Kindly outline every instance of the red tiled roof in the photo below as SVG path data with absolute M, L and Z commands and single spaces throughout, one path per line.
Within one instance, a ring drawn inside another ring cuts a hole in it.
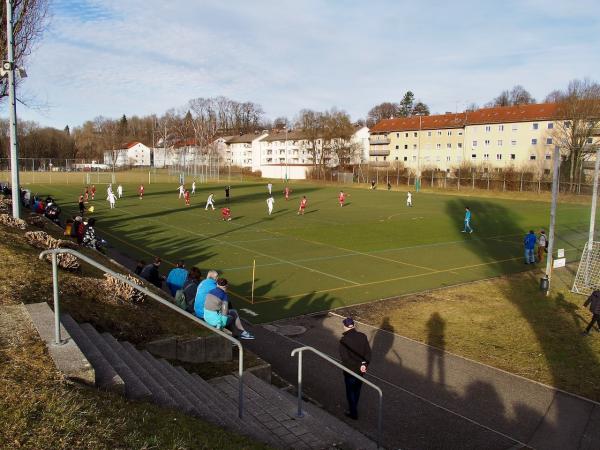
M 265 136 L 265 134 L 263 133 L 255 134 L 257 133 L 248 133 L 246 134 L 241 135 L 237 136 L 234 136 L 226 141 L 227 144 L 238 143 L 250 143 L 255 140 L 257 139 Z
M 133 142 L 126 143 L 123 148 L 128 149 L 129 149 L 138 144 L 140 144 L 141 143 L 137 141 L 133 141 Z
M 456 128 L 460 128 L 468 125 L 523 122 L 539 120 L 551 120 L 556 118 L 558 108 L 556 103 L 523 105 L 504 107 L 485 108 L 470 112 L 451 114 L 424 116 L 415 116 L 406 118 L 386 119 L 379 122 L 371 129 L 371 133 L 401 131 L 409 131 Z

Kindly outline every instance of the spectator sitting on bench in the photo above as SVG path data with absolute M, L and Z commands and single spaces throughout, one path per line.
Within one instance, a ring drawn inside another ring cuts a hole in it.
M 228 286 L 227 280 L 223 278 L 217 278 L 217 287 L 208 293 L 206 296 L 204 307 L 204 320 L 209 324 L 219 329 L 226 328 L 231 331 L 234 337 L 246 340 L 254 339 L 254 336 L 245 330 L 237 313 L 235 310 L 230 310 L 226 291 Z
M 200 283 L 201 277 L 201 273 L 199 269 L 195 266 L 191 268 L 188 277 L 183 287 L 183 291 L 186 303 L 186 311 L 194 315 L 194 305 L 198 287 Z
M 202 281 L 199 285 L 195 296 L 194 307 L 194 312 L 196 316 L 200 318 L 204 318 L 204 306 L 206 295 L 212 290 L 217 287 L 216 281 L 218 277 L 218 272 L 215 270 L 209 270 L 206 276 L 206 279 Z
M 171 270 L 168 275 L 166 280 L 166 284 L 171 295 L 174 296 L 178 289 L 182 289 L 188 276 L 188 272 L 185 268 L 185 265 L 183 261 L 178 261 L 176 267 Z

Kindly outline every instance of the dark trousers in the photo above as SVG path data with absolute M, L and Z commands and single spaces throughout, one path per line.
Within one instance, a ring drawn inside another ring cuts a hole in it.
M 357 418 L 358 414 L 357 409 L 362 385 L 362 381 L 345 372 L 344 373 L 344 378 L 346 390 L 346 394 L 349 408 L 349 413 L 353 418 Z
M 593 314 L 592 318 L 587 327 L 585 331 L 587 334 L 592 328 L 594 323 L 598 324 L 598 327 L 600 327 L 600 314 Z

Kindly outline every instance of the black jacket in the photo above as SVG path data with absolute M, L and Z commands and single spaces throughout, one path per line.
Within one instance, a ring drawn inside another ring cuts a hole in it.
M 340 341 L 339 350 L 342 363 L 349 369 L 360 375 L 360 368 L 362 364 L 368 365 L 371 358 L 371 349 L 367 338 L 365 334 L 359 332 L 354 329 L 347 330 L 349 331 L 344 332 Z
M 588 298 L 585 302 L 583 306 L 585 307 L 589 305 L 589 309 L 593 314 L 597 314 L 600 315 L 600 290 L 595 290 Z
M 152 263 L 145 266 L 140 273 L 140 277 L 148 281 L 160 289 L 162 286 L 162 279 L 160 275 L 158 266 Z

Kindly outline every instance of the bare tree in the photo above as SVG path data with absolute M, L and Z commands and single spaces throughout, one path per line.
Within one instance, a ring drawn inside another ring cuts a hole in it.
M 562 96 L 562 92 L 559 90 L 552 90 L 546 97 L 544 101 L 544 103 L 558 103 L 560 100 Z
M 515 85 L 511 90 L 505 90 L 500 93 L 500 95 L 486 105 L 486 107 L 496 107 L 513 106 L 525 104 L 530 104 L 535 103 L 535 99 L 531 95 L 523 86 L 519 85 Z
M 32 52 L 36 44 L 41 38 L 47 24 L 48 10 L 48 0 L 12 0 L 13 12 L 14 61 L 17 66 L 24 66 L 27 58 Z M 3 60 L 7 54 L 7 40 L 6 31 L 0 32 L 0 50 Z M 8 94 L 8 80 L 5 78 L 0 78 L 0 103 Z M 7 13 L 4 0 L 0 3 L 1 29 L 5 30 Z M 18 76 L 15 81 L 17 85 L 21 82 Z
M 354 130 L 349 114 L 333 109 L 323 114 L 323 140 L 322 147 L 323 161 L 327 158 L 336 158 L 339 166 L 343 168 L 349 165 L 359 150 L 359 145 L 351 141 Z
M 389 102 L 385 102 L 375 106 L 369 110 L 367 117 L 367 126 L 371 127 L 382 120 L 392 118 L 398 116 L 398 105 L 394 103 Z
M 565 164 L 568 168 L 568 177 L 571 184 L 571 190 L 575 189 L 575 183 L 580 182 L 582 163 L 592 151 L 591 146 L 600 126 L 600 84 L 584 78 L 584 80 L 571 80 L 566 90 L 557 97 L 557 105 L 556 118 L 552 134 L 553 142 L 561 148 L 561 152 L 566 158 Z
M 428 106 L 424 103 L 420 101 L 418 101 L 418 102 L 414 104 L 411 115 L 416 116 L 426 116 L 430 115 L 430 111 Z
M 323 152 L 321 150 L 321 141 L 324 129 L 323 113 L 307 109 L 303 110 L 301 110 L 296 120 L 296 128 L 301 129 L 305 137 L 305 142 L 306 148 L 311 158 L 315 172 L 321 173 L 321 157 Z

